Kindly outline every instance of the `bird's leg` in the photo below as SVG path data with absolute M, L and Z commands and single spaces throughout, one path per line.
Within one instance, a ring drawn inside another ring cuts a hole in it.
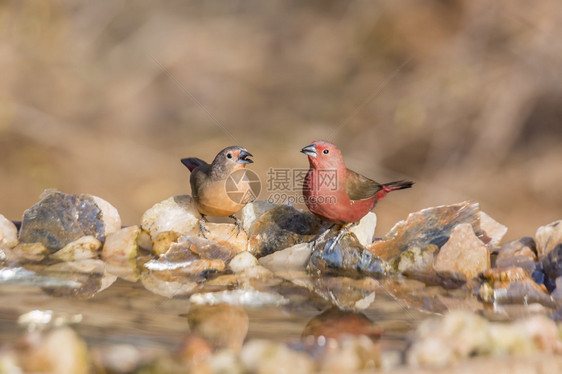
M 207 222 L 207 219 L 205 215 L 201 214 L 201 217 L 199 221 L 199 235 L 206 239 L 207 239 L 205 232 L 210 232 L 205 226 L 205 222 Z
M 339 241 L 353 226 L 357 225 L 357 222 L 353 223 L 350 223 L 344 224 L 340 230 L 340 231 L 334 238 L 328 250 L 331 251 Z
M 238 230 L 236 236 L 238 236 L 239 235 L 241 231 L 245 231 L 242 227 L 242 223 L 240 219 L 239 219 L 233 214 L 228 217 L 234 219 L 235 223 L 235 227 L 231 230 L 233 231 L 236 229 Z

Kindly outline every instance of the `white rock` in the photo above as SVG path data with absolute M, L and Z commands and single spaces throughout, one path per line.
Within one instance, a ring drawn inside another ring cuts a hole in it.
M 190 233 L 194 228 L 198 227 L 200 217 L 201 217 L 194 204 L 191 197 L 187 195 L 179 195 L 167 199 L 161 202 L 156 204 L 145 212 L 142 217 L 141 222 L 142 229 L 148 231 L 153 241 L 160 232 L 169 231 L 174 231 L 183 235 Z
M 90 259 L 98 257 L 98 251 L 101 247 L 101 242 L 93 236 L 88 235 L 80 238 L 68 244 L 64 247 L 50 256 L 53 260 L 54 259 L 61 261 L 76 261 L 86 259 Z
M 0 214 L 0 248 L 11 248 L 15 247 L 18 243 L 17 233 L 17 229 L 13 222 L 9 220 L 4 216 Z
M 102 212 L 102 219 L 105 225 L 105 235 L 107 235 L 120 229 L 122 224 L 121 218 L 117 209 L 111 204 L 105 200 L 97 196 L 90 195 L 93 199 L 95 203 L 100 209 Z
M 250 229 L 253 223 L 254 222 L 265 213 L 277 205 L 265 200 L 258 200 L 260 201 L 255 201 L 248 204 L 242 209 L 241 214 L 242 227 L 248 234 L 250 231 Z
M 238 273 L 244 270 L 258 265 L 258 260 L 250 253 L 245 251 L 238 254 L 230 261 L 229 266 L 234 273 Z
M 377 221 L 377 217 L 375 213 L 370 212 L 360 220 L 358 224 L 350 229 L 350 232 L 354 233 L 357 238 L 362 245 L 366 246 L 371 243 L 372 243 Z
M 544 226 L 539 227 L 536 232 L 535 237 L 539 259 L 541 259 L 545 256 L 558 244 L 562 243 L 562 220 L 558 220 Z
M 494 246 L 498 246 L 506 233 L 508 229 L 507 227 L 503 225 L 496 221 L 487 214 L 482 211 L 480 212 L 481 218 L 480 216 L 481 229 L 486 232 L 487 236 L 491 238 L 491 244 Z
M 299 270 L 303 270 L 306 266 L 312 254 L 312 243 L 301 243 L 291 247 L 278 251 L 266 256 L 262 257 L 258 260 L 261 265 L 270 270 L 276 272 L 280 271 Z

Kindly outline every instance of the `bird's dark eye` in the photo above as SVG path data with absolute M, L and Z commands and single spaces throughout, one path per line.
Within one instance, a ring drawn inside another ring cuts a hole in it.
M 324 149 L 323 152 L 323 154 L 328 154 L 329 152 L 329 150 L 328 149 Z
M 232 158 L 232 154 L 230 153 L 228 153 L 227 156 L 227 158 L 231 159 Z

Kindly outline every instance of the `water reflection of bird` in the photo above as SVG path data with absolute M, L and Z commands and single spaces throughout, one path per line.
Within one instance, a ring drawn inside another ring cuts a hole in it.
M 244 170 L 247 164 L 254 162 L 248 158 L 253 156 L 246 149 L 240 146 L 230 146 L 220 151 L 211 164 L 194 157 L 180 159 L 181 161 L 191 172 L 190 181 L 193 199 L 198 210 L 201 214 L 200 225 L 200 234 L 204 237 L 207 230 L 205 226 L 206 216 L 227 217 L 234 219 L 239 234 L 241 228 L 241 221 L 233 215 L 241 210 L 248 201 L 247 196 L 251 196 L 250 182 L 245 177 L 245 173 L 237 176 L 236 172 Z M 231 184 L 235 191 L 230 191 L 227 184 Z

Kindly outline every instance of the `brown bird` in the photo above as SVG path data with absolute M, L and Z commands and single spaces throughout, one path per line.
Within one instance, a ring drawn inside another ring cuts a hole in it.
M 342 234 L 355 224 L 363 217 L 389 192 L 402 189 L 409 188 L 414 184 L 410 181 L 398 181 L 382 184 L 378 183 L 347 168 L 344 163 L 342 155 L 335 145 L 324 141 L 315 141 L 300 151 L 308 156 L 310 167 L 304 181 L 303 192 L 308 209 L 317 216 L 332 223 L 343 225 L 343 229 L 337 237 L 336 242 Z
M 227 217 L 234 219 L 238 234 L 242 229 L 240 220 L 233 215 L 241 210 L 249 200 L 246 198 L 251 190 L 249 181 L 243 174 L 239 180 L 231 178 L 234 173 L 245 169 L 247 163 L 254 163 L 249 157 L 254 156 L 241 146 L 230 146 L 219 152 L 211 164 L 194 157 L 181 159 L 181 161 L 191 172 L 190 181 L 193 199 L 197 208 L 201 215 L 200 224 L 200 235 L 206 238 L 205 231 L 209 231 L 205 228 L 206 216 Z M 236 189 L 235 194 L 231 193 L 232 187 Z

